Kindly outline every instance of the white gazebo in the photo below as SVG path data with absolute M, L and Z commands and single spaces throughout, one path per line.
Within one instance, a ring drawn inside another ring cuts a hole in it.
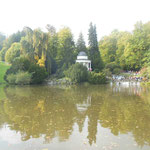
M 88 70 L 91 71 L 91 60 L 88 60 L 88 57 L 86 53 L 82 51 L 80 52 L 79 53 L 77 57 L 76 63 L 80 63 L 87 67 Z

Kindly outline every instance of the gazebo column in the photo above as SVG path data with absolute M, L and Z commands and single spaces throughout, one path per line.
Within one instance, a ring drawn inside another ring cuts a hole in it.
M 91 61 L 90 63 L 90 71 L 91 69 Z

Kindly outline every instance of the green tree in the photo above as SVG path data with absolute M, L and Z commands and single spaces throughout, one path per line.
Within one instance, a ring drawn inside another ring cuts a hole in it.
M 89 58 L 91 59 L 92 63 L 92 69 L 95 70 L 99 70 L 103 69 L 103 64 L 100 53 L 98 46 L 97 35 L 96 30 L 96 26 L 91 23 L 90 22 L 90 27 L 88 32 L 90 33 L 88 33 L 89 39 L 88 37 L 89 42 L 89 46 L 88 50 L 89 54 Z
M 21 42 L 20 40 L 21 46 L 21 55 L 22 55 L 27 58 L 31 61 L 34 61 L 34 54 L 33 39 L 33 30 L 32 29 L 28 27 L 24 27 L 23 31 L 25 32 L 26 36 L 21 38 Z
M 55 73 L 56 73 L 57 66 L 56 63 L 56 59 L 58 47 L 58 35 L 57 35 L 55 27 L 51 26 L 52 25 L 47 25 L 46 27 L 48 31 L 48 47 L 46 57 L 46 69 L 49 75 Z
M 16 43 L 20 42 L 21 38 L 25 36 L 25 32 L 23 30 L 22 32 L 18 31 L 18 32 L 11 35 L 4 41 L 4 46 L 8 48 L 9 49 L 13 43 L 18 42 Z
M 49 24 L 48 25 L 47 23 L 46 28 L 51 35 L 55 35 L 56 34 L 56 30 L 55 27 Z
M 125 48 L 128 44 L 129 39 L 132 37 L 131 33 L 127 32 L 120 32 L 119 35 L 119 37 L 117 41 L 117 45 L 116 56 L 116 62 L 122 69 L 127 70 L 126 60 L 125 57 L 124 52 L 125 54 Z
M 149 58 L 150 54 L 150 22 L 148 22 L 144 24 L 143 27 L 144 32 L 146 35 L 145 42 L 146 40 L 146 50 L 143 56 L 142 62 L 143 66 L 148 65 L 150 64 L 150 56 Z
M 20 40 L 21 48 L 21 55 L 22 55 L 32 61 L 34 61 L 34 49 L 32 43 L 29 43 L 28 39 L 26 38 L 28 37 L 22 37 L 21 42 Z
M 99 47 L 101 52 L 102 61 L 103 60 L 105 64 L 113 62 L 117 59 L 116 58 L 117 42 L 119 33 L 118 30 L 114 30 L 109 36 L 106 36 L 101 39 L 99 43 Z
M 82 32 L 81 34 L 80 32 L 79 37 L 76 44 L 77 52 L 78 53 L 82 51 L 87 52 L 86 44 L 85 43 L 84 38 Z
M 35 55 L 38 57 L 36 59 L 38 63 L 39 58 L 40 59 L 42 55 L 42 44 L 41 46 L 42 42 L 41 44 L 42 38 L 42 31 L 39 29 L 35 29 L 33 32 L 33 38 L 32 36 L 33 40 L 33 46 L 35 50 Z
M 22 37 L 25 36 L 25 32 L 23 31 L 20 32 L 19 30 L 18 32 L 11 35 L 7 38 L 4 40 L 3 39 L 2 45 L 0 44 L 2 47 L 0 48 L 2 48 L 0 52 L 0 60 L 4 61 L 5 60 L 5 56 L 7 51 L 11 46 L 13 43 L 19 43 Z M 4 38 L 5 37 L 1 38 L 4 39 Z
M 63 70 L 67 69 L 70 65 L 74 63 L 74 59 L 75 47 L 74 43 L 73 36 L 70 29 L 67 27 L 65 27 L 59 31 L 58 34 L 58 51 L 56 59 L 57 59 L 58 69 L 62 68 L 61 69 Z
M 21 47 L 20 43 L 13 43 L 6 53 L 5 57 L 5 61 L 8 61 L 6 62 L 12 63 L 15 58 L 20 56 L 20 51 Z
M 88 72 L 86 67 L 81 64 L 77 63 L 73 65 L 66 71 L 65 72 L 66 77 L 69 77 L 70 78 L 72 82 L 79 83 L 86 81 L 87 81 L 88 77 Z
M 142 22 L 137 22 L 135 26 L 135 29 L 134 29 L 132 37 L 129 39 L 128 43 L 125 48 L 124 53 L 125 58 L 127 67 L 128 67 L 128 69 L 134 70 L 138 70 L 143 66 L 143 62 L 142 62 L 145 52 L 149 49 L 149 45 L 146 40 L 147 38 L 146 31 L 145 33 L 144 28 Z

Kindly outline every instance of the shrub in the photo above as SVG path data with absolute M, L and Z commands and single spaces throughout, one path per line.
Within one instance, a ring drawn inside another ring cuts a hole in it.
M 7 82 L 10 84 L 15 84 L 16 80 L 16 75 L 14 74 L 9 74 L 7 77 Z
M 68 69 L 68 70 L 64 72 L 65 76 L 71 79 L 72 82 L 79 83 L 86 81 L 87 81 L 88 77 L 88 72 L 86 67 L 81 64 L 77 63 L 73 65 Z
M 94 84 L 105 84 L 107 80 L 106 77 L 105 73 L 101 72 L 98 73 L 94 72 L 90 72 L 89 75 L 88 79 L 89 83 Z
M 23 57 L 18 57 L 20 58 L 16 58 L 13 62 L 11 66 L 6 72 L 4 78 L 9 84 L 7 77 L 8 78 L 7 76 L 11 74 L 15 74 L 20 71 L 23 72 L 30 72 L 28 73 L 32 74 L 31 81 L 30 83 L 35 84 L 41 83 L 47 76 L 47 73 L 45 68 L 33 63 L 34 62 L 31 62 L 27 59 Z M 22 81 L 17 81 L 20 82 Z M 26 75 L 25 77 L 27 77 Z M 23 79 L 23 76 L 22 77 Z
M 17 57 L 19 58 L 15 58 L 10 68 L 8 69 L 6 74 L 10 74 L 15 73 L 19 70 L 23 70 L 24 71 L 28 70 L 28 69 L 30 65 L 30 61 L 27 59 L 23 57 Z
M 65 77 L 64 73 L 65 71 L 61 68 L 57 70 L 56 75 L 57 78 L 61 78 Z
M 114 74 L 118 75 L 123 71 L 119 68 L 114 68 L 113 73 Z
M 30 84 L 32 74 L 31 76 L 31 74 L 27 72 L 22 72 L 24 71 L 20 72 L 22 71 L 19 72 L 15 74 L 10 74 L 7 76 L 7 80 L 9 84 L 10 84 L 25 85 Z
M 112 75 L 112 71 L 111 73 L 110 69 L 105 69 L 107 68 L 103 69 L 103 74 L 104 72 L 107 77 L 111 77 Z
M 114 62 L 110 62 L 112 63 L 108 63 L 105 68 L 108 69 L 113 73 L 114 73 L 114 69 L 116 68 L 120 68 L 121 67 Z
M 28 71 L 31 64 L 31 62 L 27 59 L 23 57 L 18 57 L 20 58 L 16 58 L 13 62 L 11 66 L 6 72 L 4 78 L 7 82 L 7 76 L 10 74 L 15 74 L 19 71 L 26 71 L 24 72 Z
M 144 77 L 148 79 L 150 79 L 150 67 L 145 67 L 141 69 L 140 72 L 140 76 Z
M 95 69 L 94 72 L 99 73 L 99 69 Z
M 31 80 L 32 74 L 27 72 L 18 72 L 16 75 L 16 79 L 15 83 L 19 85 L 25 85 L 30 84 Z
M 40 67 L 40 66 L 36 64 L 32 64 L 29 69 L 29 73 L 32 73 L 32 77 L 31 82 L 33 84 L 38 84 L 43 82 L 43 81 L 48 75 L 45 68 L 44 67 Z

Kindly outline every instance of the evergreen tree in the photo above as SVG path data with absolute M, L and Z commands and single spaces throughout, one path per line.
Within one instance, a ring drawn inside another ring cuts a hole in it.
M 77 53 L 81 52 L 82 51 L 87 52 L 87 50 L 84 39 L 82 32 L 81 34 L 80 32 L 79 37 L 77 41 L 76 48 L 77 46 Z
M 92 69 L 95 70 L 99 70 L 99 71 L 103 69 L 103 64 L 100 53 L 98 46 L 97 35 L 96 30 L 96 26 L 91 23 L 90 22 L 89 35 L 88 33 L 89 39 L 88 37 L 89 43 L 88 42 L 89 46 L 88 50 L 89 54 L 89 58 L 91 59 L 92 63 Z

